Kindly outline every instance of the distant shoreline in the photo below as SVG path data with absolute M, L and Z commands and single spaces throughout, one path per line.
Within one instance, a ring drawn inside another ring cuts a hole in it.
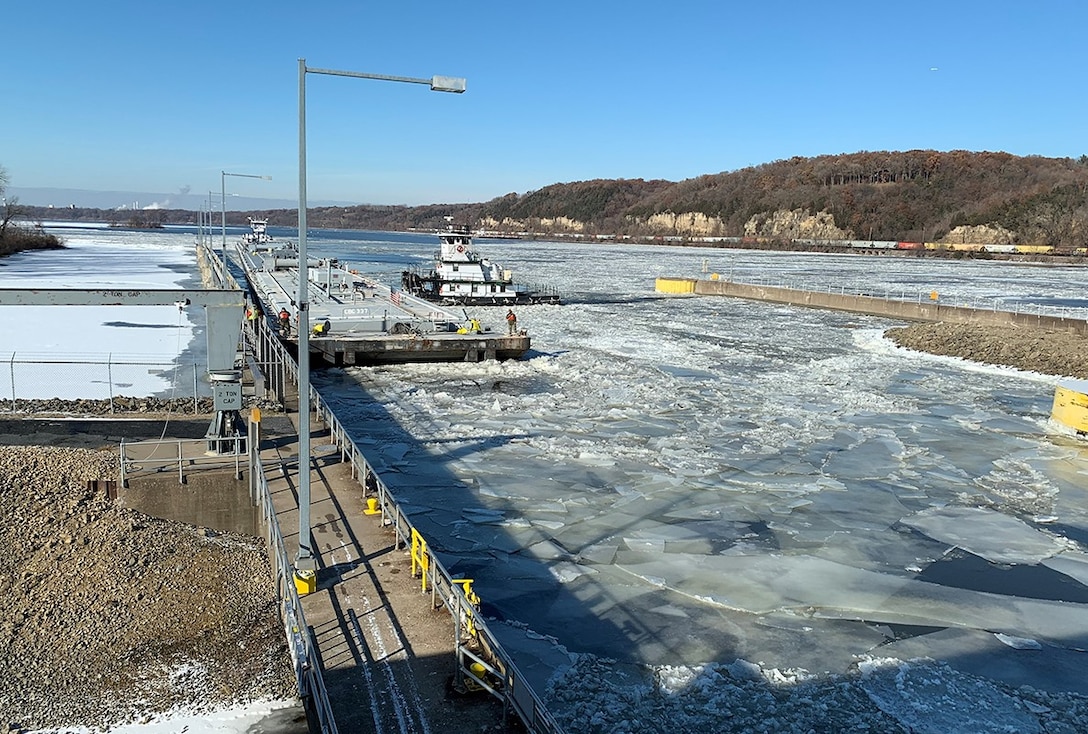
M 547 241 L 582 243 L 652 245 L 720 250 L 727 249 L 804 253 L 847 254 L 877 257 L 903 257 L 1024 262 L 1044 264 L 1081 265 L 1088 262 L 1088 250 L 1065 251 L 1051 246 L 1032 245 L 1010 246 L 987 250 L 985 245 L 951 244 L 932 242 L 925 243 L 798 239 L 783 241 L 760 238 L 728 237 L 696 237 L 608 234 L 589 235 L 567 232 L 505 232 L 497 230 L 488 230 L 477 235 L 483 239 L 500 239 L 526 242 Z M 54 226 L 98 226 L 116 229 L 162 229 L 168 226 L 197 226 L 196 213 L 182 210 L 163 210 L 163 215 L 192 214 L 193 219 L 180 221 L 144 219 L 139 226 L 133 225 L 131 216 L 126 220 L 94 219 L 62 219 L 56 216 L 62 210 L 49 210 L 53 217 L 47 221 Z M 387 229 L 343 226 L 335 227 L 309 226 L 310 230 L 337 230 L 405 233 L 436 232 L 439 228 L 408 227 L 400 229 Z M 248 227 L 248 221 L 231 221 L 234 216 L 246 216 L 247 212 L 228 212 L 227 227 Z M 293 228 L 294 225 L 274 224 L 270 226 Z

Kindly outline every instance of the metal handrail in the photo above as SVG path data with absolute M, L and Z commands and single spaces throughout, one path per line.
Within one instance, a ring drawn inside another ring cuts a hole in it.
M 179 484 L 185 484 L 185 467 L 216 468 L 233 464 L 236 479 L 242 479 L 242 458 L 245 454 L 241 446 L 246 440 L 245 436 L 208 439 L 168 439 L 126 442 L 122 439 L 119 449 L 119 487 L 128 488 L 128 479 L 131 474 L 142 471 L 136 465 L 142 467 L 153 466 L 158 467 L 157 472 L 171 466 L 177 466 Z M 232 446 L 233 452 L 216 455 L 205 454 L 185 456 L 184 447 L 188 445 L 204 444 L 210 440 L 220 443 L 226 443 Z M 142 458 L 131 456 L 128 452 L 137 447 L 149 448 L 151 452 Z M 173 447 L 170 456 L 155 457 L 156 449 L 164 447 Z
M 543 704 L 468 598 L 462 585 L 450 574 L 441 561 L 427 550 L 428 575 L 424 581 L 430 585 L 433 606 L 437 608 L 439 601 L 450 612 L 455 624 L 457 646 L 459 683 L 467 678 L 504 702 L 504 706 L 515 711 L 530 731 L 545 734 L 561 734 L 562 730 Z M 398 548 L 409 546 L 413 534 L 418 532 L 389 489 L 366 459 L 341 422 L 312 383 L 309 387 L 311 410 L 328 428 L 330 440 L 339 450 L 341 461 L 350 464 L 350 473 L 363 490 L 363 497 L 376 496 L 380 510 L 379 522 L 391 526 L 395 533 L 395 543 Z M 265 320 L 257 320 L 255 328 L 255 339 L 269 350 L 268 359 L 281 362 L 286 375 L 298 384 L 297 365 Z M 471 668 L 471 662 L 479 662 L 495 680 L 479 677 Z M 480 645 L 491 662 L 469 651 L 466 646 L 470 641 Z
M 263 464 L 253 459 L 251 494 L 261 510 L 261 516 L 266 533 L 280 607 L 280 613 L 293 663 L 296 681 L 300 696 L 309 696 L 322 734 L 339 734 L 324 681 L 322 667 L 312 633 L 307 623 L 294 581 L 294 570 L 281 532 Z
M 484 619 L 474 612 L 475 605 L 470 602 L 463 587 L 446 569 L 439 558 L 427 550 L 427 564 L 430 574 L 426 580 L 431 583 L 432 605 L 437 598 L 449 610 L 457 625 L 459 674 L 469 678 L 514 709 L 530 731 L 557 734 L 562 731 L 520 672 L 497 638 L 488 628 Z M 391 525 L 395 533 L 397 548 L 410 546 L 413 534 L 420 534 L 388 488 L 360 451 L 342 424 L 315 388 L 311 385 L 311 404 L 318 416 L 328 427 L 331 439 L 341 452 L 341 460 L 351 464 L 351 474 L 363 488 L 365 497 L 373 492 L 377 497 L 382 525 Z M 471 639 L 481 645 L 495 661 L 494 667 L 481 660 L 487 670 L 498 676 L 502 683 L 496 686 L 477 676 L 460 657 L 469 653 L 460 641 L 462 630 L 466 631 Z
M 831 285 L 809 287 L 797 280 L 759 275 L 745 280 L 737 279 L 731 271 L 724 280 L 744 285 L 754 285 L 803 292 L 816 292 L 837 293 L 841 296 L 854 296 L 915 303 L 933 302 L 942 306 L 967 308 L 977 310 L 988 310 L 1069 320 L 1084 321 L 1088 313 L 1088 309 L 1065 306 L 1049 306 L 1041 304 L 1030 304 L 1014 303 L 1012 309 L 998 307 L 1002 298 L 987 299 L 980 296 L 962 296 L 942 294 L 936 299 L 932 298 L 933 290 L 912 293 L 903 288 L 896 290 L 886 287 L 875 290 L 861 289 L 857 286 L 840 285 L 836 288 Z

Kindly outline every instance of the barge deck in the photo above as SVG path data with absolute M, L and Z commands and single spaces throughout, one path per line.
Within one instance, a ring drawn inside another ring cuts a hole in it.
M 506 360 L 519 358 L 529 350 L 532 341 L 524 331 L 511 335 L 485 328 L 462 311 L 462 315 L 343 267 L 336 259 L 307 259 L 309 312 L 309 350 L 329 366 L 367 365 L 409 362 Z M 261 312 L 276 326 L 281 324 L 278 314 L 287 313 L 287 321 L 278 333 L 287 346 L 297 352 L 299 321 L 296 299 L 299 275 L 297 250 L 290 243 L 273 246 L 236 246 L 235 253 Z

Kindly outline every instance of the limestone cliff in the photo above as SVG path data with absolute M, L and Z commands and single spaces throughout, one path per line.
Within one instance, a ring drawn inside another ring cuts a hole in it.
M 720 236 L 724 230 L 723 221 L 716 217 L 711 217 L 699 212 L 663 212 L 655 214 L 644 220 L 634 220 L 656 234 L 661 234 L 698 237 L 711 236 Z
M 565 217 L 545 218 L 532 218 L 521 220 L 507 217 L 499 220 L 489 216 L 481 219 L 479 225 L 482 229 L 512 232 L 523 232 L 527 231 L 542 232 L 560 232 L 579 233 L 585 231 L 585 223 Z
M 938 241 L 942 243 L 953 244 L 969 243 L 974 244 L 990 244 L 1009 245 L 1016 244 L 1016 234 L 999 225 L 991 224 L 990 225 L 968 226 L 958 226 L 954 228 L 944 237 Z
M 819 212 L 814 215 L 802 209 L 796 209 L 757 214 L 749 219 L 744 228 L 745 237 L 760 237 L 780 239 L 791 239 L 842 240 L 853 239 L 852 233 L 837 227 L 831 214 L 827 212 Z

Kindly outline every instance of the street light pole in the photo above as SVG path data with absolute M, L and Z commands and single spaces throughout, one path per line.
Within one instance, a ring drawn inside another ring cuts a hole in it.
M 299 263 L 297 300 L 298 318 L 299 457 L 299 547 L 295 562 L 296 588 L 312 590 L 316 560 L 310 544 L 310 374 L 308 296 L 307 225 L 306 217 L 307 199 L 305 77 L 308 73 L 430 85 L 432 91 L 463 93 L 466 88 L 466 79 L 457 77 L 435 76 L 428 78 L 418 78 L 382 75 L 307 67 L 304 58 L 298 58 L 299 136 L 299 152 L 298 257 Z
M 214 238 L 213 231 L 214 221 L 213 217 L 214 209 L 214 194 L 210 189 L 208 193 L 207 206 L 206 235 L 206 244 L 210 252 L 214 255 Z
M 225 177 L 230 176 L 252 178 L 266 180 L 272 180 L 272 176 L 235 173 L 221 171 L 221 200 L 222 222 L 222 245 L 221 252 L 223 272 L 223 281 L 226 282 L 226 233 L 225 210 Z

